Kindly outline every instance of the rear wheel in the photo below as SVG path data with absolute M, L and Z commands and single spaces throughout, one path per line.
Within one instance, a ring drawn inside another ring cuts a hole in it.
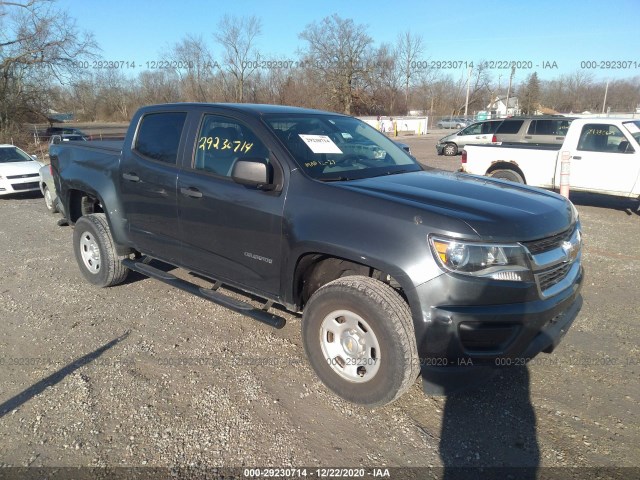
M 452 143 L 447 143 L 444 148 L 444 155 L 449 156 L 455 156 L 458 152 L 458 148 L 456 144 Z
M 96 286 L 105 287 L 116 285 L 124 281 L 129 271 L 120 261 L 127 256 L 118 256 L 114 244 L 106 217 L 104 213 L 97 213 L 83 216 L 76 222 L 73 234 L 74 251 L 78 265 L 85 279 Z
M 493 171 L 490 175 L 495 178 L 503 179 L 518 183 L 525 184 L 523 177 L 517 172 L 512 170 L 502 169 L 504 170 L 497 170 Z
M 407 304 L 395 290 L 380 281 L 365 276 L 347 276 L 329 283 L 316 291 L 305 307 L 302 329 L 305 350 L 312 366 L 323 383 L 339 396 L 351 402 L 372 407 L 388 404 L 402 395 L 414 382 L 419 372 L 419 364 L 412 318 Z

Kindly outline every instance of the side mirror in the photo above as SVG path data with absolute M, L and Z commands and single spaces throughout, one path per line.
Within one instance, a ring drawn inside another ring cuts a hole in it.
M 53 135 L 51 138 L 51 143 L 54 144 L 58 144 L 62 142 L 62 137 L 59 135 Z
M 267 190 L 272 189 L 274 186 L 270 184 L 269 177 L 269 171 L 270 167 L 264 159 L 239 159 L 234 164 L 231 173 L 231 178 L 237 183 L 242 185 L 254 187 L 258 189 Z

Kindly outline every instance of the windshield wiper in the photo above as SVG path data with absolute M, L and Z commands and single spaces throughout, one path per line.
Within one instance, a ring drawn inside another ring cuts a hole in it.
M 344 181 L 348 181 L 351 180 L 350 178 L 341 176 L 336 176 L 338 177 L 326 177 L 316 178 L 320 181 L 325 182 Z
M 401 170 L 389 171 L 373 176 L 376 177 L 385 176 L 399 174 L 412 172 L 414 170 L 402 169 Z

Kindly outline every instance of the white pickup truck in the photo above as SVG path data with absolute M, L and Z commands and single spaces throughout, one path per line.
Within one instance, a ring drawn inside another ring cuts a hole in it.
M 490 176 L 550 189 L 560 188 L 561 161 L 563 157 L 570 159 L 569 183 L 572 190 L 589 192 L 624 197 L 640 197 L 640 119 L 585 118 L 573 120 L 562 145 L 528 145 L 524 144 L 482 145 L 467 145 L 463 151 L 461 171 L 472 174 Z

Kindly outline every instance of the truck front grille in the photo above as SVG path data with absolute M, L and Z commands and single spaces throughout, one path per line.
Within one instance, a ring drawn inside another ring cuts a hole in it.
M 564 279 L 571 268 L 572 264 L 567 263 L 543 272 L 542 272 L 537 275 L 537 279 L 540 287 L 540 289 L 543 293 L 547 290 L 555 285 Z
M 561 246 L 564 241 L 568 241 L 572 236 L 576 228 L 574 228 L 553 236 L 537 240 L 522 243 L 529 251 L 533 255 L 534 255 L 552 250 Z

